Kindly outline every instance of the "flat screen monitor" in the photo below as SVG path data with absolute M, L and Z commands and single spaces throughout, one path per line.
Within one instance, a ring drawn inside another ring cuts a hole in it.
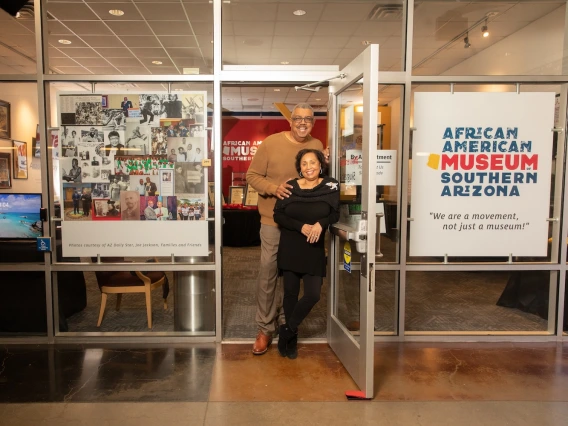
M 42 198 L 41 194 L 5 193 L 0 193 L 0 239 L 19 240 L 32 240 L 42 236 L 42 223 L 40 219 L 40 211 L 42 203 Z

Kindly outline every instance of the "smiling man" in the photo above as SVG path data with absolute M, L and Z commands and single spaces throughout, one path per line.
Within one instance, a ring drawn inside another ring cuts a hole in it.
M 292 112 L 290 121 L 290 130 L 278 133 L 267 137 L 259 147 L 252 161 L 247 173 L 247 182 L 259 192 L 258 208 L 261 216 L 261 258 L 257 289 L 257 302 L 256 321 L 258 325 L 258 333 L 252 350 L 254 355 L 261 355 L 266 352 L 279 325 L 285 323 L 282 305 L 283 294 L 281 285 L 278 285 L 277 256 L 280 235 L 280 231 L 273 218 L 273 212 L 277 197 L 281 199 L 289 197 L 290 191 L 287 181 L 298 176 L 295 166 L 295 157 L 300 150 L 308 148 L 312 149 L 323 150 L 323 146 L 321 141 L 310 136 L 314 121 L 314 115 L 313 108 L 308 104 L 302 103 L 295 106 Z

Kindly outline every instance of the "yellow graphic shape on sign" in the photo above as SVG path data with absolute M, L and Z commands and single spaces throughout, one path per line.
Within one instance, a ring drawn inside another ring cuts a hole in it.
M 433 169 L 437 170 L 439 166 L 440 160 L 440 155 L 438 154 L 430 154 L 428 159 L 427 166 Z
M 344 247 L 344 262 L 348 264 L 351 262 L 351 247 L 349 242 L 345 242 Z

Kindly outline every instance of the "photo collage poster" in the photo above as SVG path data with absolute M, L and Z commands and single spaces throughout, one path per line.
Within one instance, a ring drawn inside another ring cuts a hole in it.
M 60 95 L 59 166 L 64 220 L 207 220 L 207 173 L 201 163 L 208 157 L 207 130 L 207 92 L 177 92 L 172 94 L 160 93 L 89 95 Z

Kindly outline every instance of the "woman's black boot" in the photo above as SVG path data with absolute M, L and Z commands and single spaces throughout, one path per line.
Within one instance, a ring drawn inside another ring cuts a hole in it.
M 290 341 L 295 335 L 287 325 L 288 324 L 283 324 L 279 326 L 279 331 L 278 348 L 279 352 L 282 357 L 287 357 L 287 351 L 288 345 Z
M 288 342 L 286 352 L 286 356 L 290 359 L 296 359 L 298 355 L 297 348 L 298 331 L 297 329 L 294 331 L 290 329 L 293 335 Z

